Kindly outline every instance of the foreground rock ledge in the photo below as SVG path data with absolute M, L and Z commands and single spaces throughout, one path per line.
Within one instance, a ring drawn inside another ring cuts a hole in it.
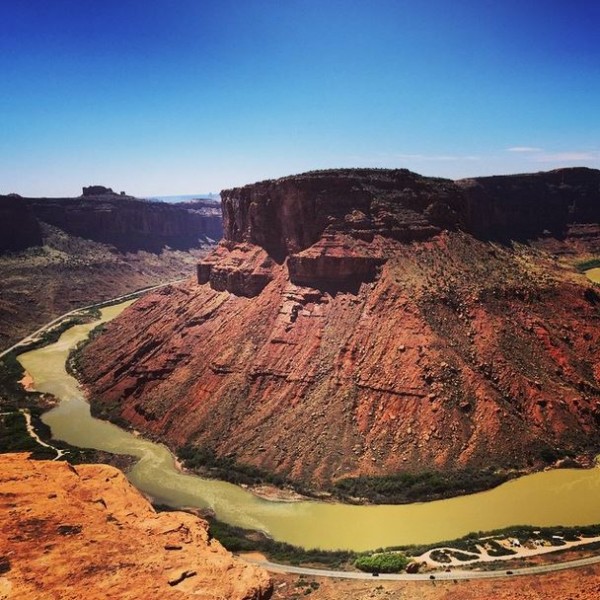
M 266 573 L 260 569 L 237 560 L 214 539 L 210 539 L 206 522 L 192 515 L 181 512 L 156 513 L 151 506 L 129 483 L 119 470 L 105 465 L 85 465 L 73 467 L 67 463 L 29 460 L 26 454 L 0 455 L 0 564 L 2 568 L 0 591 L 9 590 L 8 598 L 31 599 L 92 600 L 105 598 L 159 600 L 191 598 L 241 600 L 262 600 L 271 596 L 271 583 Z

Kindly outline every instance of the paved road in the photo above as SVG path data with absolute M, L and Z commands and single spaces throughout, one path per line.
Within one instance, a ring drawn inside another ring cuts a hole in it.
M 416 574 L 381 574 L 376 577 L 362 572 L 340 571 L 299 567 L 251 559 L 244 557 L 246 561 L 260 566 L 269 571 L 280 573 L 287 573 L 320 577 L 367 580 L 421 581 L 440 580 L 469 580 L 499 578 L 508 578 L 518 576 L 543 574 L 563 570 L 587 566 L 600 563 L 600 555 L 587 558 L 579 559 L 565 562 L 528 567 L 491 571 L 469 571 L 453 570 L 449 572 L 424 573 Z
M 31 341 L 37 336 L 49 328 L 66 318 L 77 314 L 83 311 L 98 307 L 110 303 L 115 303 L 138 293 L 145 293 L 173 284 L 186 280 L 188 278 L 184 278 L 165 283 L 124 294 L 115 298 L 74 309 L 54 319 L 8 348 L 0 352 L 0 358 L 8 354 L 19 347 Z

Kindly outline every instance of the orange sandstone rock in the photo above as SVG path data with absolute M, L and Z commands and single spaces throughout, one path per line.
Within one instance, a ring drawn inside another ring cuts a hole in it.
M 179 512 L 156 513 L 151 506 L 129 483 L 119 470 L 105 465 L 85 465 L 73 467 L 64 462 L 34 461 L 21 454 L 0 455 L 0 563 L 3 572 L 0 576 L 0 592 L 21 600 L 91 600 L 113 598 L 121 600 L 182 600 L 186 598 L 256 600 L 271 597 L 271 584 L 266 572 L 237 560 L 215 540 L 210 538 L 206 522 L 190 514 Z

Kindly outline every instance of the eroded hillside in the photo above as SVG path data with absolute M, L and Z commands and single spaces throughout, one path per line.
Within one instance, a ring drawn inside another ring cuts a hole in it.
M 473 202 L 483 202 L 464 192 L 464 187 L 445 180 L 423 178 L 407 171 L 356 170 L 312 173 L 223 192 L 224 240 L 217 250 L 199 263 L 198 282 L 169 287 L 136 303 L 87 348 L 81 366 L 97 412 L 121 418 L 177 448 L 190 444 L 242 464 L 251 464 L 309 486 L 328 486 L 342 478 L 428 470 L 500 470 L 538 468 L 568 456 L 590 457 L 600 444 L 600 296 L 588 281 L 554 256 L 525 242 L 521 228 L 515 228 L 515 241 L 507 241 L 506 230 L 494 240 L 485 235 Z M 585 188 L 591 196 L 572 208 L 581 177 L 580 169 L 563 174 L 563 189 L 553 201 L 565 217 L 561 228 L 552 215 L 553 240 L 568 246 L 573 214 L 592 221 L 598 209 L 599 172 L 586 170 Z M 496 219 L 504 220 L 502 196 L 485 198 Z M 527 186 L 535 176 L 515 176 L 512 186 Z M 544 217 L 539 219 L 539 236 L 547 236 Z M 531 198 L 543 209 L 544 196 Z M 597 243 L 592 235 L 581 243 Z
M 145 287 L 189 276 L 195 263 L 222 233 L 219 205 L 203 201 L 174 205 L 139 200 L 106 192 L 105 188 L 96 186 L 91 192 L 103 192 L 99 195 L 87 194 L 80 198 L 23 198 L 16 196 L 0 196 L 0 275 L 2 279 L 0 290 L 0 350 L 5 348 L 59 315 L 78 307 L 105 300 Z

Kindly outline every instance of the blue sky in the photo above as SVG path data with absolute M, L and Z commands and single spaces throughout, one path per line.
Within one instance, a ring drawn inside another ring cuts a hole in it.
M 98 183 L 139 195 L 205 192 L 318 168 L 350 166 L 405 167 L 423 174 L 456 178 L 486 174 L 536 171 L 578 165 L 600 168 L 600 1 L 500 0 L 412 1 L 368 0 L 235 0 L 21 0 L 0 2 L 0 193 L 17 192 L 26 195 L 77 195 L 82 185 Z

